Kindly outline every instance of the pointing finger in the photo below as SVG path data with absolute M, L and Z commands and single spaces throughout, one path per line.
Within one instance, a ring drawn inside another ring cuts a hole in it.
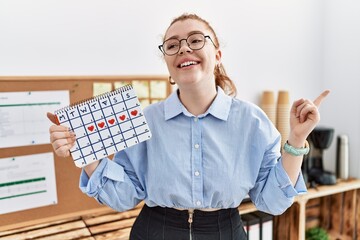
M 324 98 L 331 92 L 328 90 L 326 90 L 320 94 L 314 101 L 314 104 L 318 107 L 319 107 Z

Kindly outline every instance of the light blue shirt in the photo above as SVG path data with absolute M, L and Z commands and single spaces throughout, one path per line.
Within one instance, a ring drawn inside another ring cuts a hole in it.
M 254 104 L 227 96 L 218 86 L 218 94 L 206 113 L 196 116 L 189 113 L 180 101 L 176 92 L 172 93 L 166 100 L 149 106 L 143 110 L 152 134 L 151 139 L 117 153 L 112 160 L 104 158 L 90 178 L 83 171 L 80 177 L 80 187 L 82 191 L 99 202 L 119 211 L 123 211 L 133 208 L 143 199 L 148 206 L 158 206 L 174 208 L 236 208 L 248 194 L 258 209 L 275 215 L 283 213 L 293 202 L 294 198 L 297 194 L 307 192 L 301 172 L 294 188 L 284 169 L 280 152 L 280 134 L 262 110 Z

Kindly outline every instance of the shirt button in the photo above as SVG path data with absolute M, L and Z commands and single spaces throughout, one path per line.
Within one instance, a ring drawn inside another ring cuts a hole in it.
M 200 172 L 199 171 L 195 171 L 194 175 L 197 176 L 201 175 L 200 174 Z
M 194 145 L 195 149 L 198 149 L 200 145 L 198 144 L 196 144 Z
M 196 205 L 199 206 L 201 205 L 201 201 L 196 201 Z
M 198 118 L 196 116 L 194 119 L 194 122 L 197 122 L 198 120 Z

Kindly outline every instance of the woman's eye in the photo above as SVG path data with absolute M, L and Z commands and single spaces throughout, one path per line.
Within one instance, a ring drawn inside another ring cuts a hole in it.
M 172 49 L 176 47 L 176 45 L 174 44 L 172 45 L 170 45 L 166 48 L 168 49 Z
M 195 38 L 191 39 L 190 43 L 193 44 L 195 44 L 203 42 L 203 39 L 199 38 Z
M 167 50 L 173 49 L 178 47 L 178 44 L 176 43 L 170 43 L 172 44 L 167 44 L 166 47 Z

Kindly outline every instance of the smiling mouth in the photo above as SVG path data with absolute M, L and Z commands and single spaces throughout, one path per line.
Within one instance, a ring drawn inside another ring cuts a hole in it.
M 200 63 L 199 62 L 193 61 L 188 61 L 183 63 L 182 63 L 178 65 L 178 68 L 182 68 L 187 67 L 192 65 L 196 65 Z

